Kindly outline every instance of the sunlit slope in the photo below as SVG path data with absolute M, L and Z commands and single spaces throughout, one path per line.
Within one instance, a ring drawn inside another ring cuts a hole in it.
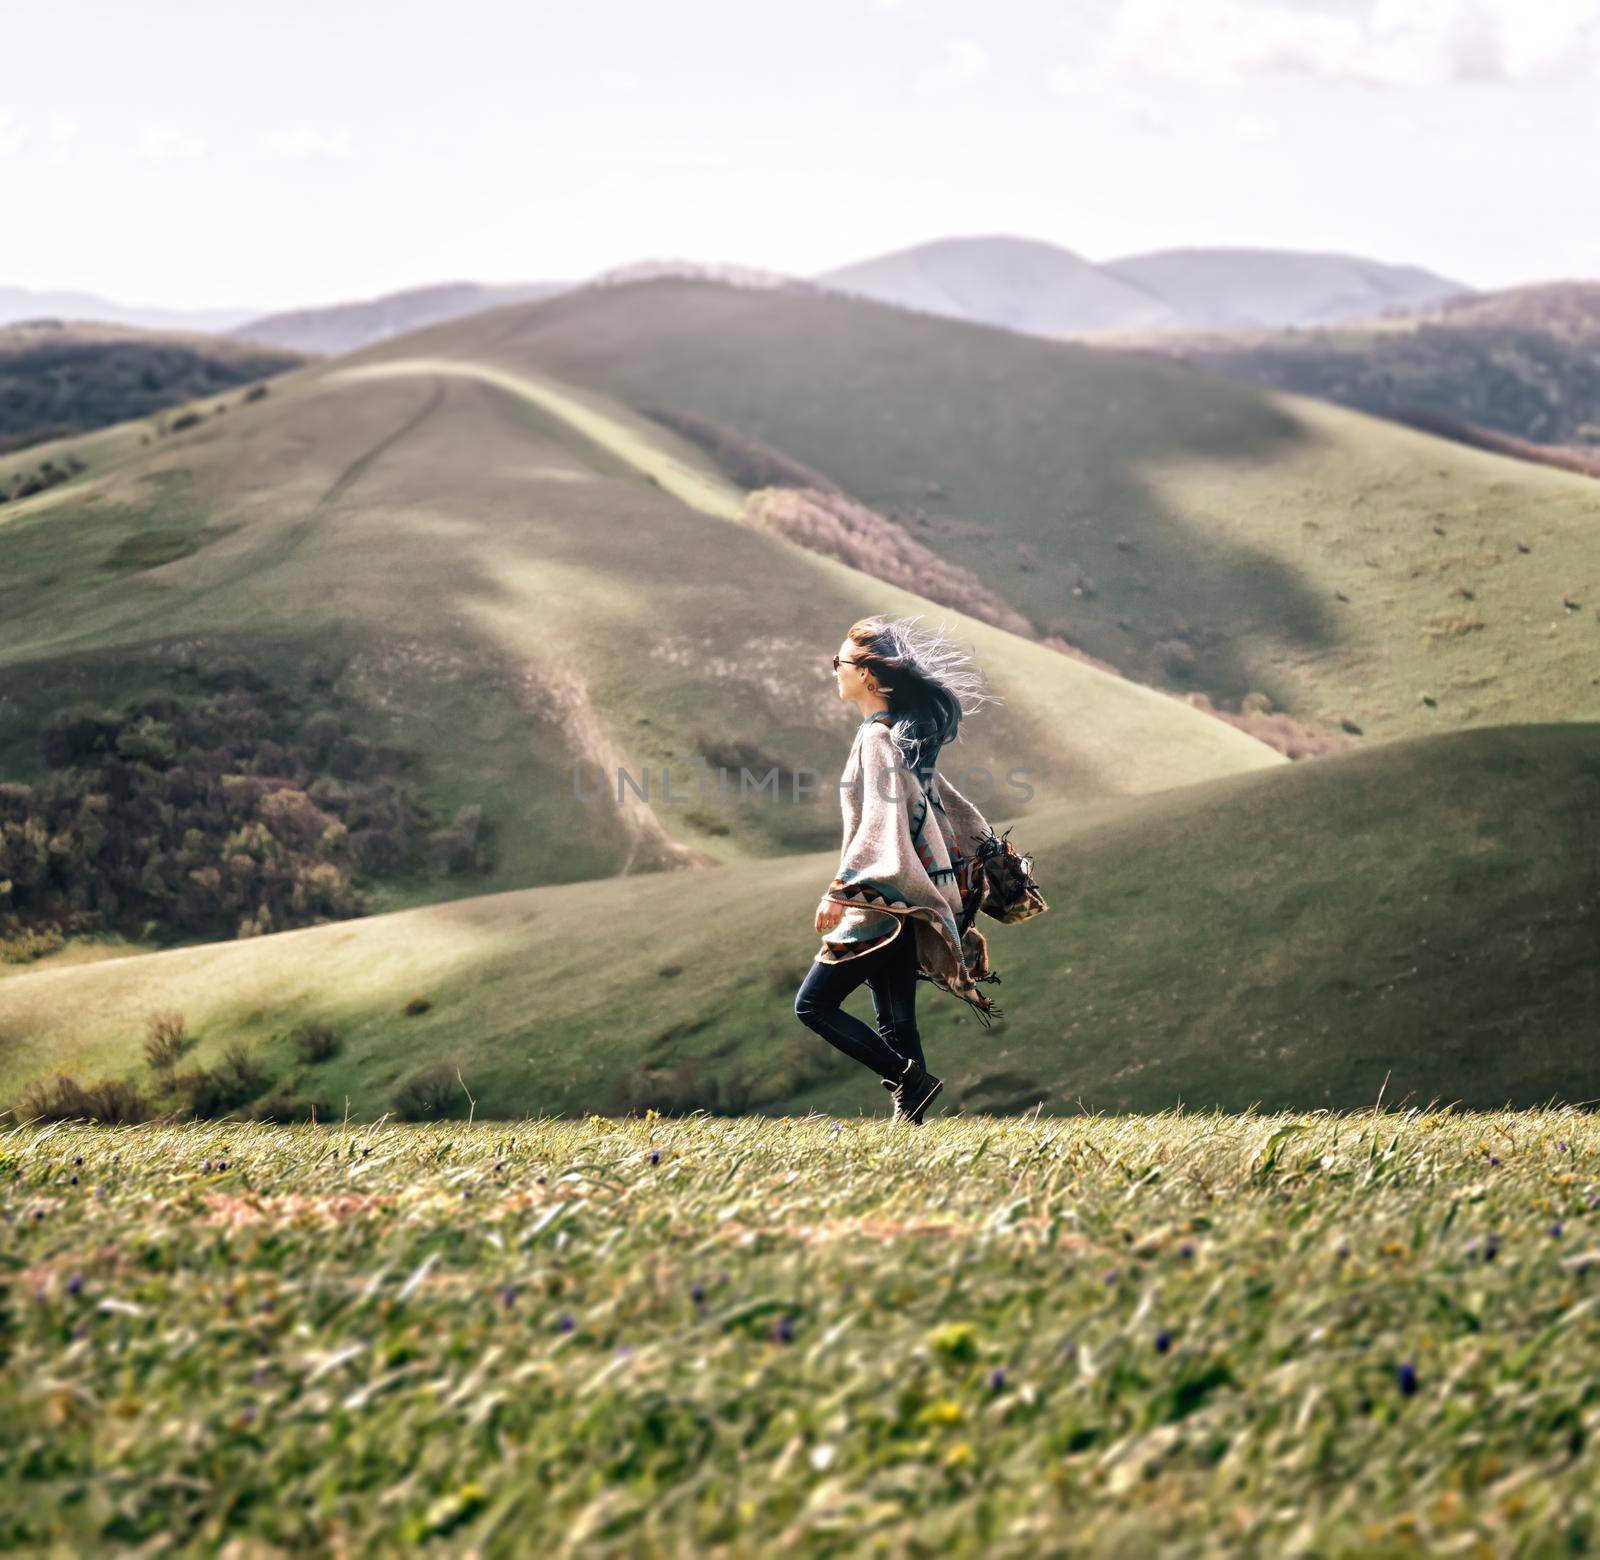
M 837 775 L 855 720 L 834 694 L 828 657 L 849 622 L 872 611 L 927 611 L 929 604 L 735 521 L 743 496 L 664 429 L 592 394 L 476 364 L 405 361 L 357 373 L 326 364 L 276 380 L 270 397 L 151 447 L 119 428 L 75 442 L 90 469 L 80 480 L 12 507 L 0 521 L 0 765 L 26 779 L 38 725 L 64 701 L 147 686 L 180 657 L 243 659 L 286 688 L 317 668 L 373 735 L 417 750 L 428 790 L 448 807 L 474 801 L 498 827 L 500 866 L 485 890 L 816 848 L 837 838 L 838 804 L 823 785 L 809 802 L 793 803 L 793 774 Z M 1263 745 L 1174 701 L 952 613 L 1003 698 L 952 752 L 957 766 L 1023 771 L 1040 800 L 1136 793 L 1280 761 Z M 789 800 L 739 798 L 740 768 L 781 771 Z M 715 785 L 719 765 L 730 769 L 730 800 Z M 662 768 L 671 767 L 673 799 L 662 797 Z M 711 782 L 697 795 L 698 759 Z
M 915 538 L 975 572 L 1044 631 L 1055 631 L 1145 680 L 1234 700 L 1255 689 L 1306 721 L 1353 719 L 1369 738 L 1431 733 L 1460 726 L 1599 716 L 1600 485 L 1451 444 L 1362 415 L 1163 364 L 900 311 L 860 300 L 760 292 L 680 279 L 627 286 L 585 289 L 536 305 L 495 311 L 360 353 L 359 357 L 458 355 L 587 384 L 639 407 L 694 412 L 761 440 L 822 471 L 859 499 L 906 519 Z
M 1347 1107 L 1436 1096 L 1485 1106 L 1600 1097 L 1600 1062 L 1591 1043 L 1600 1009 L 1600 725 L 1574 723 L 1480 730 L 1389 744 L 1131 800 L 1039 811 L 1018 828 L 1053 908 L 1039 920 L 1008 928 L 984 919 L 1005 1019 L 986 1032 L 951 997 L 922 987 L 919 1012 L 930 1062 L 949 1082 L 948 1103 L 972 1109 L 1212 1106 Z M 793 1018 L 792 998 L 815 949 L 809 915 L 834 858 L 821 852 L 712 871 L 540 888 L 260 938 L 21 976 L 0 984 L 0 1094 L 63 1064 L 86 1076 L 136 1065 L 144 1014 L 176 1006 L 202 1038 L 198 1063 L 243 1039 L 280 1072 L 293 1067 L 285 1034 L 299 1020 L 329 1020 L 346 1036 L 342 1056 L 299 1077 L 298 1086 L 376 1113 L 398 1076 L 441 1059 L 461 1068 L 482 1114 L 607 1109 L 674 1079 L 705 1097 L 740 1070 L 776 1092 L 766 1109 L 882 1110 L 880 1091 L 847 1068 L 807 1071 L 828 1050 Z M 433 1005 L 414 1017 L 402 1010 L 417 995 Z

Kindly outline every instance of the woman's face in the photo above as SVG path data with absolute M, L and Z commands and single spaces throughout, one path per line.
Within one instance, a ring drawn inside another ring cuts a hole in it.
M 873 691 L 871 672 L 865 666 L 849 664 L 861 659 L 862 653 L 859 647 L 847 637 L 836 652 L 839 662 L 835 675 L 838 695 L 841 700 L 854 700 Z

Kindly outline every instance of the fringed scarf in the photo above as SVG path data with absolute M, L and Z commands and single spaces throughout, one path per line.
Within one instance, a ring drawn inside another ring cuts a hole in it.
M 890 734 L 888 711 L 877 712 L 862 722 L 839 782 L 844 835 L 839 869 L 824 898 L 846 906 L 839 925 L 826 932 L 814 962 L 841 963 L 887 946 L 910 921 L 917 944 L 919 975 L 968 1004 L 985 1027 L 1003 1011 L 977 986 L 1001 980 L 990 968 L 986 940 L 971 924 L 985 890 L 977 847 L 991 831 L 982 814 L 933 768 L 924 772 L 928 783 L 905 765 Z

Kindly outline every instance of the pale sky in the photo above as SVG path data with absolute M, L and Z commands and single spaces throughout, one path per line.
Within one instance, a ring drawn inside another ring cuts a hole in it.
M 1096 260 L 1162 247 L 1229 244 L 1340 250 L 1428 266 L 1476 287 L 1600 274 L 1600 219 L 1591 197 L 1600 149 L 1600 0 L 990 0 L 810 0 L 797 6 L 749 0 L 372 0 L 10 0 L 0 12 L 0 284 L 86 290 L 142 306 L 290 308 L 464 277 L 493 282 L 575 278 L 641 258 L 689 258 L 805 274 L 939 236 L 1004 233 L 1050 240 Z

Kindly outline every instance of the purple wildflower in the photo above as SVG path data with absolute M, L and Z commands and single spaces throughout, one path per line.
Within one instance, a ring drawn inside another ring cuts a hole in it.
M 500 1291 L 500 1300 L 503 1306 L 509 1308 L 514 1304 L 518 1296 L 518 1291 L 515 1286 L 507 1285 Z
M 1550 1228 L 1550 1235 L 1554 1238 L 1558 1239 L 1562 1237 L 1563 1231 L 1563 1224 L 1559 1221 L 1555 1221 Z
M 1406 1396 L 1414 1395 L 1418 1386 L 1416 1373 L 1414 1365 L 1408 1361 L 1399 1365 L 1396 1372 L 1397 1384 L 1402 1394 Z
M 793 1341 L 794 1331 L 792 1320 L 786 1315 L 778 1319 L 773 1329 L 773 1335 L 776 1341 L 787 1344 Z
M 211 1160 L 208 1158 L 202 1162 L 202 1173 L 210 1173 L 214 1167 Z
M 73 1273 L 69 1279 L 66 1287 L 69 1294 L 75 1297 L 81 1294 L 85 1282 L 81 1274 Z
M 989 1374 L 989 1387 L 991 1392 L 997 1394 L 1003 1391 L 1006 1385 L 1006 1373 L 1003 1367 L 996 1366 Z
M 1500 1164 L 1500 1159 L 1498 1155 L 1490 1154 L 1488 1161 L 1489 1165 L 1495 1166 Z
M 74 1163 L 75 1165 L 80 1166 L 84 1163 L 82 1154 L 75 1156 Z
M 79 1184 L 79 1179 L 78 1175 L 74 1174 L 69 1178 L 69 1184 L 75 1186 Z
M 650 1163 L 653 1165 L 658 1165 L 660 1161 L 660 1153 L 659 1149 L 653 1149 L 650 1154 Z
M 1193 1258 L 1196 1249 L 1192 1243 L 1186 1241 L 1178 1248 L 1178 1254 L 1181 1259 L 1187 1260 Z
M 1163 1330 L 1158 1332 L 1154 1340 L 1154 1345 L 1158 1353 L 1164 1354 L 1170 1350 L 1172 1340 L 1169 1332 Z
M 558 1330 L 564 1333 L 570 1333 L 575 1330 L 576 1324 L 575 1318 L 569 1313 L 564 1313 L 557 1322 Z
M 697 1305 L 705 1304 L 706 1294 L 703 1286 L 697 1283 L 692 1288 L 690 1294 L 691 1300 Z
M 1495 1232 L 1490 1232 L 1486 1238 L 1484 1246 L 1483 1257 L 1484 1261 L 1493 1261 L 1497 1255 L 1499 1238 Z

